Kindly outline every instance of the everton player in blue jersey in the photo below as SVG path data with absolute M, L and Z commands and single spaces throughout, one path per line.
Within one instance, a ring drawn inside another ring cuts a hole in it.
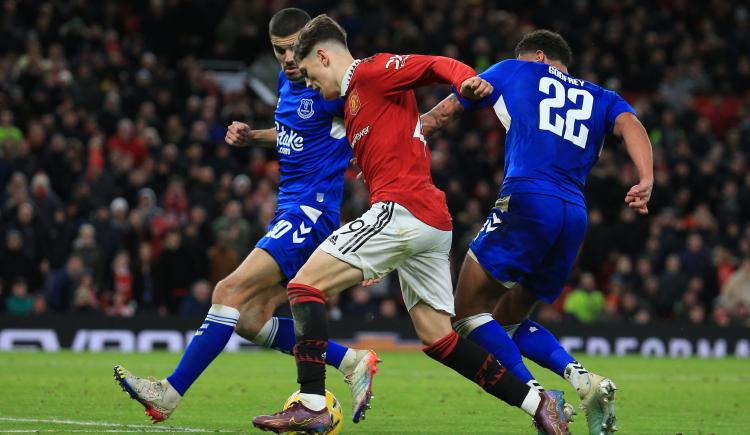
M 452 94 L 422 118 L 424 133 L 429 134 L 465 110 L 491 106 L 506 131 L 504 178 L 499 196 L 485 223 L 470 245 L 457 283 L 454 328 L 461 334 L 482 345 L 519 378 L 536 388 L 541 389 L 521 360 L 523 355 L 563 377 L 576 389 L 586 414 L 591 435 L 616 431 L 614 405 L 615 385 L 611 380 L 589 372 L 570 355 L 550 332 L 541 325 L 527 318 L 538 301 L 552 302 L 557 298 L 571 270 L 586 231 L 587 215 L 583 192 L 586 177 L 598 158 L 606 135 L 611 133 L 623 140 L 640 176 L 640 182 L 626 193 L 625 202 L 639 213 L 646 214 L 653 181 L 652 149 L 646 131 L 636 117 L 631 106 L 616 93 L 570 75 L 567 69 L 572 57 L 569 46 L 559 34 L 544 29 L 527 34 L 516 47 L 516 59 L 497 63 L 479 75 L 495 87 L 491 95 L 479 101 L 469 101 Z
M 235 122 L 229 127 L 226 142 L 236 146 L 258 145 L 276 148 L 279 157 L 280 181 L 277 211 L 267 233 L 238 268 L 217 284 L 212 297 L 212 306 L 174 372 L 164 380 L 154 381 L 134 376 L 121 366 L 115 366 L 115 378 L 126 392 L 144 406 L 147 414 L 156 422 L 167 420 L 187 390 L 226 345 L 235 329 L 241 335 L 257 344 L 292 354 L 295 338 L 292 319 L 272 317 L 276 307 L 287 300 L 286 283 L 293 277 L 319 244 L 340 226 L 339 212 L 343 195 L 344 174 L 351 156 L 351 148 L 346 139 L 343 121 L 344 112 L 342 99 L 326 101 L 315 91 L 305 87 L 304 80 L 294 62 L 292 48 L 299 32 L 310 19 L 309 15 L 300 9 L 288 8 L 275 13 L 269 24 L 269 32 L 275 55 L 283 68 L 278 79 L 279 98 L 275 114 L 275 128 L 253 131 L 247 124 Z M 330 341 L 325 360 L 343 373 L 352 393 L 353 416 L 360 416 L 371 396 L 371 385 L 378 358 L 373 351 L 350 349 Z

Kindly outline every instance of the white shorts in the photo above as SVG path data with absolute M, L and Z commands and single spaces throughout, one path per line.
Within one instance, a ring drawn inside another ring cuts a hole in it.
M 321 250 L 337 258 L 362 270 L 365 280 L 382 277 L 394 270 L 398 272 L 401 289 L 406 306 L 410 311 L 420 300 L 437 310 L 442 311 L 454 316 L 454 303 L 449 258 L 452 236 L 452 232 L 437 229 L 422 222 L 403 206 L 392 202 L 377 202 L 360 217 L 338 229 L 319 246 Z

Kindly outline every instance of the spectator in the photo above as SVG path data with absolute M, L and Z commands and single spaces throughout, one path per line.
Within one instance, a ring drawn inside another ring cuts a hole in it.
M 383 299 L 380 303 L 379 308 L 379 312 L 378 319 L 389 320 L 399 317 L 399 311 L 397 303 L 392 299 Z
M 32 193 L 32 200 L 43 225 L 48 228 L 52 223 L 54 210 L 58 209 L 62 207 L 62 202 L 55 192 L 51 189 L 49 177 L 43 173 L 37 173 L 32 179 L 31 185 Z
M 108 140 L 108 149 L 115 159 L 131 159 L 135 164 L 135 166 L 140 166 L 146 158 L 147 150 L 144 141 L 135 134 L 135 128 L 133 122 L 129 119 L 125 118 L 120 120 L 117 125 L 117 133 Z
M 571 315 L 583 323 L 590 323 L 596 320 L 604 308 L 604 297 L 601 291 L 597 290 L 595 286 L 595 280 L 593 274 L 586 272 L 581 275 L 578 286 L 572 291 L 568 295 L 564 303 L 564 309 L 565 313 Z
M 182 300 L 188 293 L 189 286 L 193 279 L 193 266 L 190 262 L 190 258 L 182 245 L 182 236 L 178 230 L 170 230 L 165 237 L 164 248 L 156 263 L 155 287 L 156 299 L 161 314 L 177 314 Z
M 212 286 L 205 280 L 200 280 L 192 284 L 191 294 L 182 301 L 180 308 L 180 315 L 187 317 L 204 317 L 211 307 Z
M 81 260 L 84 268 L 88 269 L 93 274 L 95 282 L 101 282 L 100 267 L 100 263 L 102 260 L 102 255 L 96 240 L 96 231 L 93 225 L 89 224 L 84 224 L 79 228 L 78 237 L 74 240 L 72 254 Z
M 35 267 L 34 263 L 23 250 L 23 240 L 20 233 L 16 230 L 10 230 L 6 233 L 4 249 L 0 253 L 0 268 L 3 287 L 8 288 L 15 282 L 20 279 L 25 283 L 29 283 L 35 273 Z
M 97 297 L 97 292 L 95 286 L 93 277 L 90 272 L 84 272 L 75 290 L 73 305 L 73 308 L 76 314 L 89 314 L 95 312 L 99 307 L 99 303 Z
M 22 279 L 18 279 L 12 284 L 11 293 L 6 299 L 5 304 L 7 313 L 16 316 L 25 316 L 32 313 L 33 305 L 33 297 L 29 294 L 26 282 Z
M 215 237 L 222 231 L 227 233 L 232 247 L 238 259 L 244 259 L 249 252 L 251 247 L 251 227 L 248 221 L 242 217 L 242 211 L 241 204 L 237 201 L 232 201 L 227 202 L 223 215 L 214 221 L 212 226 Z
M 66 312 L 70 310 L 74 295 L 83 275 L 84 269 L 84 264 L 80 257 L 73 255 L 68 259 L 65 267 L 52 273 L 49 280 L 45 294 L 45 298 L 46 306 L 55 311 L 60 312 Z
M 227 232 L 220 232 L 217 236 L 215 244 L 208 249 L 207 255 L 209 263 L 209 281 L 212 286 L 216 286 L 217 283 L 226 277 L 236 269 L 240 262 L 235 251 L 231 248 L 229 236 Z
M 718 306 L 726 309 L 731 313 L 735 313 L 740 306 L 750 307 L 750 259 L 745 259 L 740 266 L 730 277 L 722 289 L 718 301 Z
M 372 300 L 369 292 L 366 287 L 358 286 L 353 288 L 350 294 L 351 298 L 349 302 L 345 304 L 343 310 L 344 314 L 356 318 L 368 320 L 372 320 L 376 318 L 378 311 L 377 305 Z

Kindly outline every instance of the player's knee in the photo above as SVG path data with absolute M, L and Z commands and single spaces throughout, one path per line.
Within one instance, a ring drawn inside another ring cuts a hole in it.
M 429 346 L 442 339 L 453 332 L 453 331 L 449 323 L 447 327 L 444 326 L 440 327 L 436 326 L 429 328 L 423 328 L 417 331 L 418 336 L 423 345 Z
M 212 303 L 216 304 L 220 304 L 237 308 L 241 306 L 258 292 L 257 286 L 252 283 L 245 283 L 230 276 L 218 282 L 214 290 L 212 298 Z
M 235 327 L 235 331 L 242 337 L 250 341 L 253 341 L 261 330 L 270 317 L 265 318 L 254 313 L 247 315 L 243 313 Z

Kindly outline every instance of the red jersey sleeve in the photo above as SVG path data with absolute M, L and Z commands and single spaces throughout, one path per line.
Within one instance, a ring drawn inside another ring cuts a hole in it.
M 431 84 L 452 84 L 456 89 L 460 89 L 462 83 L 467 79 L 477 75 L 471 67 L 451 58 L 439 56 L 378 54 L 372 60 L 367 69 L 368 75 L 374 80 L 368 81 L 369 85 L 377 86 L 386 94 L 398 92 Z

